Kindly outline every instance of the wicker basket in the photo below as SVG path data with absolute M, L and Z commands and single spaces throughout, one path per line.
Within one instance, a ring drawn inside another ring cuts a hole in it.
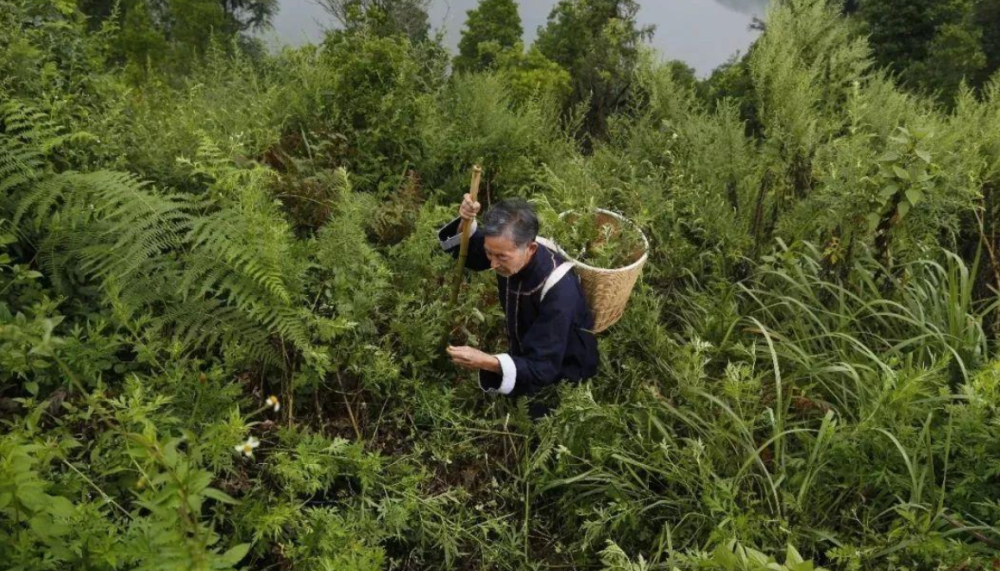
M 574 268 L 581 281 L 582 288 L 594 318 L 593 333 L 599 333 L 607 329 L 622 317 L 630 295 L 648 257 L 649 243 L 644 233 L 629 220 L 617 213 L 602 209 L 596 209 L 599 218 L 606 217 L 602 223 L 612 219 L 617 223 L 631 225 L 642 236 L 643 246 L 641 257 L 630 265 L 614 269 L 608 269 L 591 266 L 572 258 L 560 247 L 550 240 L 542 238 L 538 241 L 549 247 L 554 247 L 568 261 L 574 263 Z M 571 212 L 564 212 L 559 216 L 564 217 Z

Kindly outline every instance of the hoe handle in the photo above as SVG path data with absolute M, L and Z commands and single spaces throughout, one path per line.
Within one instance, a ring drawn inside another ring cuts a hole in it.
M 457 302 L 468 252 L 471 224 L 468 220 L 461 220 L 461 234 L 459 255 L 453 283 L 450 304 L 453 308 Z M 473 202 L 477 201 L 478 192 L 482 173 L 482 168 L 476 165 L 473 168 L 469 194 Z

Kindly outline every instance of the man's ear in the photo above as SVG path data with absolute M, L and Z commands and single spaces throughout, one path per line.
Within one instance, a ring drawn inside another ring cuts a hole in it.
M 537 250 L 538 246 L 538 243 L 534 241 L 527 245 L 526 250 L 527 255 L 530 256 L 534 254 Z

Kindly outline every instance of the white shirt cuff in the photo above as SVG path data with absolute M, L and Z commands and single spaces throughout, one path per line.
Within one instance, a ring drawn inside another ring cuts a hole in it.
M 449 250 L 460 245 L 461 237 L 461 224 L 459 224 L 459 232 L 452 236 L 446 239 L 439 240 L 442 248 L 445 250 Z M 469 232 L 470 237 L 477 231 L 477 221 L 473 219 Z
M 515 386 L 516 376 L 516 366 L 512 358 L 506 353 L 497 355 L 502 371 L 502 381 L 500 387 L 496 390 L 500 394 L 507 395 L 511 393 Z

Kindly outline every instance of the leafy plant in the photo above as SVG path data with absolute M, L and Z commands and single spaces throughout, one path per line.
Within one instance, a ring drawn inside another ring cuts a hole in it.
M 555 215 L 551 212 L 543 213 L 544 226 L 549 235 L 572 259 L 600 268 L 618 268 L 627 266 L 635 262 L 645 253 L 646 245 L 640 232 L 631 222 L 623 221 L 595 209 L 591 209 L 581 212 L 571 211 L 565 214 Z

